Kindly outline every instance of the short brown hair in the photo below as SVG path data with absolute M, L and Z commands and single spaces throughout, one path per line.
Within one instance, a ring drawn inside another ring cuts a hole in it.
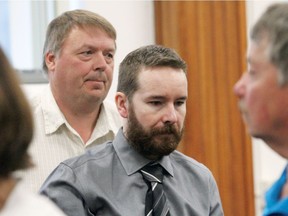
M 33 122 L 30 107 L 21 88 L 15 72 L 12 68 L 5 55 L 0 48 L 0 177 L 7 177 L 14 171 L 30 167 L 32 163 L 28 154 L 27 150 L 33 135 Z
M 149 46 L 144 46 L 137 49 L 129 53 L 124 59 L 121 63 L 119 68 L 118 81 L 117 91 L 122 92 L 130 99 L 138 88 L 138 80 L 137 80 L 139 73 L 143 68 L 164 67 L 169 67 L 178 69 L 182 69 L 185 74 L 187 74 L 187 66 L 185 62 L 173 49 L 158 45 L 147 45 Z

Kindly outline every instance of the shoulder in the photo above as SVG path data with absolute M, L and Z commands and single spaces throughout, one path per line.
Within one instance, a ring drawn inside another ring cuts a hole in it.
M 173 165 L 177 167 L 177 169 L 182 169 L 182 171 L 184 171 L 193 175 L 193 174 L 203 178 L 210 178 L 212 177 L 212 173 L 211 172 L 205 165 L 190 157 L 189 157 L 178 151 L 174 151 L 174 152 L 170 154 L 170 158 L 172 162 Z
M 117 133 L 118 129 L 122 126 L 122 119 L 116 107 L 115 103 L 112 103 L 112 101 L 106 100 L 103 103 L 103 111 L 105 116 L 108 121 L 107 123 L 109 124 L 111 128 L 113 128 L 114 133 Z
M 24 187 L 21 182 L 16 185 L 16 186 L 10 195 L 10 196 L 2 212 L 2 209 L 1 212 L 4 215 L 9 215 L 14 216 L 14 215 L 45 216 L 51 215 L 56 216 L 64 216 L 64 213 L 53 203 L 47 198 L 43 196 L 26 191 Z M 37 208 L 34 207 L 37 206 Z
M 35 95 L 29 99 L 29 101 L 33 110 L 34 110 L 38 107 L 40 106 L 41 102 L 41 93 L 37 93 L 39 94 Z
M 82 172 L 82 168 L 85 167 L 90 166 L 90 165 L 95 167 L 97 166 L 108 165 L 109 163 L 112 159 L 115 152 L 111 141 L 108 141 L 108 142 L 98 145 L 95 146 L 86 151 L 85 153 L 79 156 L 74 157 L 64 161 L 61 164 L 75 171 L 79 170 L 80 171 Z
M 116 155 L 115 151 L 111 142 L 107 142 L 93 147 L 83 154 L 66 160 L 60 163 L 50 174 L 42 185 L 40 189 L 40 193 L 45 194 L 49 194 L 51 190 L 59 190 L 57 191 L 66 190 L 65 187 L 71 187 L 73 184 L 73 188 L 77 188 L 77 193 L 84 190 L 83 188 L 90 187 L 88 186 L 95 183 L 95 179 L 100 178 L 102 174 L 107 172 L 107 170 L 111 170 L 112 165 Z
M 53 203 L 52 202 L 48 197 L 44 197 L 43 195 L 36 194 L 32 194 L 30 195 L 34 197 L 34 202 L 31 202 L 31 208 L 29 209 L 33 209 L 34 207 L 35 211 L 35 216 L 41 216 L 39 215 L 48 216 L 52 215 L 55 216 L 64 216 L 64 213 Z M 35 209 L 35 206 L 37 206 L 37 208 Z M 38 209 L 37 211 L 36 209 Z M 29 215 L 31 215 L 30 213 Z M 27 206 L 28 208 L 28 205 Z
M 32 110 L 34 110 L 34 111 L 40 108 L 42 105 L 44 99 L 47 100 L 51 97 L 50 94 L 52 95 L 52 93 L 50 89 L 50 86 L 48 85 L 41 87 L 41 90 L 37 90 L 39 91 L 31 97 L 30 96 L 29 101 L 31 105 Z

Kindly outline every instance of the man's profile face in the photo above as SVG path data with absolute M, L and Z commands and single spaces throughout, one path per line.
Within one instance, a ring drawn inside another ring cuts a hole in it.
M 182 137 L 184 121 L 186 113 L 187 85 L 187 79 L 185 73 L 181 70 L 168 67 L 156 67 L 158 68 L 148 69 L 140 72 L 138 79 L 139 87 L 137 91 L 135 92 L 129 105 L 128 126 L 127 125 L 126 135 L 131 145 L 141 154 L 147 158 L 154 160 L 158 159 L 163 156 L 169 154 L 176 149 Z
M 242 78 L 235 84 L 234 89 L 235 94 L 239 99 L 239 107 L 248 130 L 252 136 L 263 139 L 264 141 L 268 141 L 277 137 L 280 137 L 287 134 L 288 120 L 288 113 L 287 109 L 288 105 L 288 90 L 287 86 L 280 86 L 278 80 L 279 72 L 277 67 L 269 60 L 269 40 L 264 39 L 258 42 L 252 41 L 249 47 L 247 55 L 248 65 L 248 69 L 247 73 L 243 74 Z

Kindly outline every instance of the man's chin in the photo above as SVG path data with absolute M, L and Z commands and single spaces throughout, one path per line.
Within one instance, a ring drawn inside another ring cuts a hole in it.
M 262 132 L 261 134 L 260 131 L 255 130 L 255 128 L 249 127 L 248 127 L 247 126 L 247 131 L 250 136 L 254 138 L 261 139 L 263 136 Z
M 175 142 L 173 138 L 174 136 L 170 134 L 163 134 L 155 136 L 152 138 L 154 139 L 154 143 L 158 145 L 158 146 L 163 145 L 167 145 L 167 143 Z
M 164 154 L 161 156 L 167 155 L 173 152 L 177 148 L 179 143 L 173 140 L 172 142 L 171 139 L 162 139 L 160 140 L 155 140 L 155 147 L 157 144 L 157 149 L 159 149 L 159 153 Z M 166 146 L 163 146 L 164 145 Z

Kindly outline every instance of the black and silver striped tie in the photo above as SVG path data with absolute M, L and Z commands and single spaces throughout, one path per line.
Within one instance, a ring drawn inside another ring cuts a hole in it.
M 163 179 L 163 168 L 158 164 L 154 164 L 156 165 L 148 165 L 144 167 L 141 169 L 141 173 L 149 188 L 146 195 L 145 206 L 145 216 L 168 216 L 170 215 L 168 206 L 162 183 Z

